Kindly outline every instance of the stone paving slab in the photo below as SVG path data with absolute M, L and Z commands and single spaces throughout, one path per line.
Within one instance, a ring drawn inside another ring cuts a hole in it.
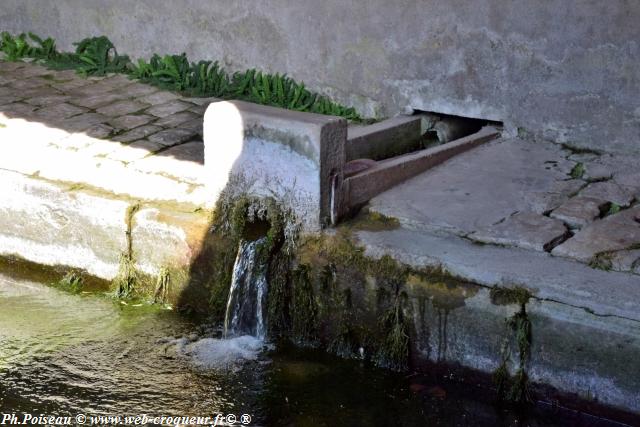
M 398 219 L 403 227 L 416 230 L 457 235 L 488 244 L 515 246 L 537 251 L 551 251 L 553 255 L 571 258 L 584 263 L 593 263 L 594 256 L 607 252 L 607 266 L 611 265 L 612 252 L 623 251 L 640 244 L 640 224 L 632 218 L 640 207 L 637 195 L 640 191 L 640 159 L 599 156 L 595 154 L 574 154 L 558 145 L 541 142 L 532 143 L 517 139 L 504 139 L 483 146 L 461 155 L 372 199 L 369 206 L 372 211 Z M 578 164 L 607 166 L 607 180 L 596 182 L 571 176 L 573 168 Z M 637 274 L 635 260 L 627 261 L 632 255 L 615 255 L 625 258 L 616 264 L 616 269 Z M 576 231 L 574 236 L 567 235 L 567 227 Z M 608 212 L 612 206 L 616 209 Z
M 204 109 L 213 98 L 189 98 L 132 80 L 123 75 L 84 78 L 70 70 L 56 71 L 34 64 L 0 61 L 0 168 L 43 179 L 81 184 L 119 194 L 150 200 L 163 200 L 205 207 L 210 203 L 198 180 L 203 164 L 202 142 L 189 145 L 191 140 L 201 140 Z M 142 163 L 149 166 L 146 170 L 136 163 L 156 157 L 161 160 Z M 185 148 L 178 148 L 187 142 Z
M 561 245 L 557 247 L 551 252 L 555 255 L 573 258 L 585 262 L 591 262 L 595 256 L 604 252 L 628 250 L 640 245 L 640 205 L 590 224 Z
M 472 240 L 484 243 L 518 247 L 540 251 L 545 251 L 549 250 L 562 240 L 566 239 L 568 230 L 562 221 L 531 212 L 521 212 L 509 217 L 500 223 L 492 225 L 486 229 L 480 230 L 473 233 L 468 236 Z
M 602 209 L 608 204 L 601 199 L 583 196 L 579 196 L 570 199 L 551 212 L 550 216 L 563 221 L 571 228 L 581 228 L 597 219 L 601 214 Z
M 558 184 L 569 178 L 569 174 L 575 163 L 565 159 L 569 152 L 554 144 L 535 144 L 516 139 L 503 139 L 489 143 L 465 153 L 390 190 L 371 200 L 370 206 L 374 211 L 393 217 L 418 229 L 433 230 L 445 230 L 462 236 L 490 226 L 518 212 L 531 211 L 542 214 L 547 209 L 527 196 L 534 192 L 554 192 L 560 201 L 567 200 L 570 195 L 557 193 Z

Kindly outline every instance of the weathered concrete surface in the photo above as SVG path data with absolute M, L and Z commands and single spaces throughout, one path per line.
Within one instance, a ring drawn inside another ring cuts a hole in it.
M 511 130 L 519 127 L 548 138 L 585 147 L 622 152 L 639 152 L 640 114 L 637 103 L 639 96 L 639 70 L 640 5 L 621 0 L 604 3 L 594 0 L 556 0 L 535 4 L 520 1 L 482 0 L 469 7 L 455 2 L 409 1 L 400 6 L 381 0 L 369 1 L 364 8 L 360 2 L 326 1 L 320 6 L 314 0 L 291 2 L 272 0 L 257 5 L 252 1 L 190 1 L 177 9 L 172 1 L 143 0 L 134 2 L 65 0 L 53 2 L 42 0 L 5 0 L 0 14 L 0 28 L 13 32 L 31 31 L 56 38 L 61 49 L 73 49 L 72 42 L 103 33 L 112 39 L 120 52 L 146 58 L 153 53 L 186 53 L 193 59 L 217 59 L 233 70 L 257 67 L 268 71 L 285 73 L 343 101 L 357 106 L 364 113 L 391 116 L 408 108 L 504 121 Z
M 416 230 L 402 228 L 397 230 L 374 232 L 360 231 L 357 235 L 361 243 L 365 245 L 368 254 L 378 257 L 388 253 L 398 260 L 412 266 L 441 266 L 453 274 L 469 281 L 488 286 L 501 285 L 505 286 L 522 285 L 533 291 L 537 298 L 556 301 L 575 307 L 581 307 L 600 316 L 613 316 L 640 321 L 640 288 L 637 275 L 597 270 L 581 263 L 543 253 L 514 248 L 506 248 L 488 245 L 480 246 L 454 236 L 444 236 Z
M 292 208 L 307 230 L 317 230 L 330 223 L 335 216 L 332 194 L 342 181 L 342 170 L 345 163 L 345 144 L 347 137 L 347 121 L 341 118 L 292 111 L 240 101 L 224 101 L 210 104 L 206 112 L 204 125 L 206 185 L 212 200 L 217 200 L 223 191 L 235 191 L 262 196 L 273 196 L 282 200 Z M 230 188 L 237 185 L 238 177 L 246 186 L 240 189 Z
M 460 155 L 443 164 L 420 175 L 371 200 L 369 208 L 388 216 L 398 218 L 401 222 L 416 228 L 428 230 L 443 230 L 463 235 L 488 227 L 518 212 L 531 211 L 543 214 L 550 205 L 541 202 L 540 194 L 552 195 L 556 203 L 568 199 L 569 195 L 563 188 L 574 163 L 563 158 L 569 153 L 555 145 L 530 143 L 517 139 L 501 139 Z

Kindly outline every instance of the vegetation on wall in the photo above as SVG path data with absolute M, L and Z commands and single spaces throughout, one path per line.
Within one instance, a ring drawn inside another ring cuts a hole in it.
M 28 58 L 34 59 L 53 69 L 73 69 L 85 76 L 102 76 L 108 73 L 123 73 L 147 83 L 166 89 L 173 90 L 195 97 L 216 97 L 224 99 L 237 99 L 299 111 L 338 116 L 354 121 L 362 120 L 354 108 L 344 106 L 332 101 L 327 97 L 310 91 L 304 85 L 285 75 L 264 73 L 253 69 L 230 74 L 222 68 L 218 62 L 206 61 L 190 62 L 185 54 L 177 55 L 153 55 L 149 61 L 140 58 L 135 64 L 125 55 L 119 55 L 111 41 L 105 36 L 88 38 L 74 44 L 77 48 L 73 53 L 59 52 L 52 38 L 43 39 L 32 33 L 15 36 L 3 31 L 0 38 L 0 51 L 4 52 L 7 60 L 16 61 Z

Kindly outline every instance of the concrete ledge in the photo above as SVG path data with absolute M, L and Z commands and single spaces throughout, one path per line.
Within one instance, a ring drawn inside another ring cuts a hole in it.
M 481 285 L 471 285 L 459 292 L 458 303 L 453 305 L 454 299 L 446 299 L 447 305 L 429 295 L 429 284 L 409 283 L 408 291 L 413 307 L 414 328 L 418 333 L 416 345 L 419 358 L 439 362 L 458 363 L 490 374 L 499 366 L 505 319 L 518 309 L 517 305 L 497 306 L 491 301 L 488 288 L 496 286 L 525 286 L 535 295 L 527 305 L 527 312 L 532 323 L 532 343 L 529 375 L 532 381 L 553 386 L 566 393 L 575 393 L 582 398 L 640 413 L 640 362 L 636 356 L 640 351 L 640 291 L 637 276 L 591 269 L 584 264 L 518 249 L 478 245 L 456 237 L 447 237 L 407 228 L 379 232 L 359 231 L 357 237 L 367 256 L 378 258 L 387 255 L 414 268 L 441 267 L 459 277 Z M 455 288 L 447 288 L 451 294 Z
M 367 126 L 350 126 L 348 130 L 348 136 L 345 148 L 347 162 L 357 159 L 365 159 L 380 160 L 414 151 L 419 147 L 419 139 L 421 135 L 421 116 L 400 116 Z
M 261 196 L 272 195 L 287 201 L 298 215 L 308 231 L 318 229 L 330 222 L 332 184 L 341 181 L 342 168 L 345 162 L 344 147 L 347 136 L 347 123 L 345 119 L 322 115 L 298 112 L 240 101 L 225 101 L 210 104 L 205 114 L 204 125 L 206 184 L 211 197 L 215 201 L 223 191 L 240 191 Z M 246 185 L 242 188 L 233 188 L 238 177 Z
M 383 161 L 362 173 L 344 180 L 342 188 L 342 212 L 346 213 L 351 209 L 365 203 L 373 197 L 406 180 L 449 159 L 454 156 L 496 138 L 500 135 L 499 131 L 491 127 L 485 127 L 477 133 L 450 143 L 403 156 L 400 156 Z

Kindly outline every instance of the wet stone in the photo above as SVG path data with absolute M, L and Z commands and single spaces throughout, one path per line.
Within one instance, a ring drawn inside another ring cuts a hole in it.
M 581 228 L 599 218 L 602 211 L 608 203 L 600 199 L 582 196 L 578 196 L 571 199 L 564 203 L 550 214 L 550 217 L 558 219 L 566 223 L 571 229 Z
M 185 129 L 181 129 L 178 128 L 174 129 L 168 129 L 151 135 L 148 139 L 153 142 L 160 144 L 167 147 L 183 143 L 183 142 L 187 141 L 195 136 L 195 132 Z
M 622 207 L 625 207 L 630 205 L 634 198 L 634 191 L 626 187 L 624 187 L 614 182 L 600 182 L 589 184 L 590 185 L 580 192 L 581 197 L 582 196 L 594 198 L 614 203 Z
M 499 223 L 473 233 L 468 238 L 483 243 L 511 246 L 513 246 L 540 251 L 548 251 L 565 238 L 567 234 L 567 230 L 562 221 L 531 212 L 522 212 L 511 216 Z
M 168 103 L 159 105 L 152 107 L 147 110 L 148 113 L 158 117 L 162 118 L 190 109 L 191 105 L 181 101 L 176 100 Z
M 123 116 L 110 120 L 109 123 L 112 126 L 119 129 L 128 130 L 147 124 L 155 119 L 155 117 L 143 114 L 138 115 L 129 115 Z
M 148 104 L 141 103 L 136 101 L 120 101 L 115 103 L 114 103 L 96 110 L 98 113 L 114 117 L 122 116 L 140 111 L 148 107 Z
M 565 242 L 553 249 L 552 254 L 576 259 L 585 262 L 589 262 L 598 254 L 605 252 L 627 250 L 640 244 L 640 223 L 634 219 L 640 214 L 640 206 L 636 206 L 587 225 Z
M 124 133 L 114 138 L 114 140 L 125 143 L 127 143 L 142 139 L 147 137 L 162 130 L 163 128 L 153 125 L 144 125 L 146 126 L 141 126 Z

